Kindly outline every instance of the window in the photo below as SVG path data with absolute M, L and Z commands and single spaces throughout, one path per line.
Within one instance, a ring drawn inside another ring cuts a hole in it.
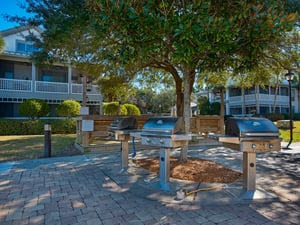
M 230 97 L 239 96 L 243 95 L 241 93 L 241 89 L 237 88 L 230 88 L 229 93 Z
M 269 94 L 269 86 L 265 86 L 263 87 L 259 87 L 259 93 L 262 94 Z
M 280 95 L 283 96 L 289 96 L 288 88 L 286 87 L 281 87 L 280 90 Z
M 50 74 L 43 74 L 42 77 L 42 81 L 50 82 L 53 81 L 53 76 Z
M 244 91 L 245 95 L 248 95 L 255 94 L 255 87 L 250 87 L 252 88 L 246 88 Z
M 237 114 L 241 114 L 242 112 L 242 108 L 236 108 L 232 107 L 231 109 L 230 107 L 230 114 L 232 115 Z
M 270 89 L 270 93 L 271 95 L 275 95 L 275 91 L 278 96 L 279 94 L 279 92 L 278 87 L 273 87 L 271 85 Z M 275 89 L 277 88 L 277 90 Z
M 264 114 L 269 113 L 270 113 L 270 108 L 267 106 L 260 106 L 260 113 Z
M 28 36 L 24 39 L 26 40 L 16 40 L 16 50 L 17 52 L 26 53 L 32 53 L 36 51 L 37 51 L 37 50 L 34 45 L 33 37 L 29 36 Z

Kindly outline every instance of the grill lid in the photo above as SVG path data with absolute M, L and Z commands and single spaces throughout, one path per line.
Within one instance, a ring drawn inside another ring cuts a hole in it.
M 142 129 L 142 134 L 153 134 L 157 133 L 166 134 L 176 134 L 181 133 L 182 125 L 183 125 L 183 121 L 182 117 L 155 117 L 148 119 L 145 123 Z
M 241 137 L 278 137 L 279 135 L 279 131 L 278 129 L 273 122 L 268 119 L 264 118 L 256 117 L 231 117 L 226 121 L 225 128 L 225 134 L 227 135 Z
M 137 119 L 134 117 L 119 117 L 121 118 L 117 118 L 114 120 L 113 121 L 108 128 L 108 130 L 114 131 L 115 130 L 135 129 L 139 128 L 138 127 Z

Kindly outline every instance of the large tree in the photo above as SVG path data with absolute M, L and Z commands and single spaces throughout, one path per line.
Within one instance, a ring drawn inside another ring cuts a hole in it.
M 117 68 L 122 68 L 123 76 L 130 76 L 146 68 L 154 68 L 166 71 L 174 77 L 177 97 L 177 114 L 185 117 L 185 130 L 189 131 L 190 99 L 193 85 L 197 75 L 205 71 L 221 71 L 229 67 L 240 73 L 254 69 L 263 55 L 264 50 L 270 45 L 278 42 L 284 35 L 286 31 L 291 29 L 299 18 L 297 12 L 299 5 L 296 0 L 292 1 L 268 0 L 264 1 L 258 0 L 243 1 L 239 0 L 175 0 L 171 1 L 151 0 L 137 0 L 118 1 L 96 0 L 61 1 L 51 0 L 28 0 L 27 10 L 36 14 L 36 16 L 26 21 L 33 25 L 42 25 L 45 29 L 41 44 L 42 50 L 39 56 L 47 56 L 41 59 L 55 57 L 64 58 L 66 62 L 75 63 L 77 67 L 88 70 L 92 64 L 99 72 L 113 71 Z
M 296 22 L 297 14 L 288 12 L 285 5 L 280 5 L 278 1 L 267 1 L 267 3 L 259 3 L 262 1 L 222 1 L 222 5 L 217 1 L 119 1 L 90 1 L 90 7 L 96 20 L 96 24 L 100 26 L 100 31 L 106 30 L 105 34 L 115 40 L 109 47 L 115 51 L 112 59 L 125 65 L 135 64 L 140 69 L 150 67 L 161 69 L 171 74 L 175 81 L 177 96 L 177 103 L 178 115 L 185 115 L 185 130 L 189 131 L 190 96 L 197 73 L 207 70 L 216 71 L 230 67 L 241 73 L 252 69 L 257 65 L 264 50 L 269 45 L 277 41 L 292 24 Z

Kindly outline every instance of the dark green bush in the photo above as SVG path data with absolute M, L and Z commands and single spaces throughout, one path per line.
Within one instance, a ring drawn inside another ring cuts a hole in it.
M 47 121 L 51 124 L 51 133 L 56 134 L 63 134 L 76 133 L 76 120 L 74 119 L 61 119 L 57 120 L 53 119 L 47 120 L 21 120 L 5 119 L 1 119 L 0 122 L 0 135 L 37 135 L 44 134 L 44 126 Z
M 295 121 L 299 121 L 300 119 L 300 113 L 293 113 L 293 120 Z M 289 112 L 288 114 L 284 114 L 284 119 L 289 120 L 290 118 Z
M 80 115 L 80 109 L 81 105 L 75 100 L 64 100 L 56 109 L 56 111 L 57 115 L 67 117 L 65 118 L 70 119 L 72 117 L 74 117 Z
M 26 99 L 20 106 L 19 111 L 20 115 L 26 116 L 32 119 L 36 119 L 43 116 L 47 116 L 48 115 L 50 111 L 50 107 L 49 106 L 45 100 L 37 99 Z
M 272 121 L 276 121 L 285 119 L 285 118 L 284 114 L 276 113 L 271 113 L 267 114 L 262 114 L 258 116 L 262 116 Z

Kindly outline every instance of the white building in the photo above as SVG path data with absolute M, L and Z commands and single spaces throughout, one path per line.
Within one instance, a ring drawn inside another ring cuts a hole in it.
M 224 97 L 225 105 L 225 115 L 235 115 L 258 114 L 264 114 L 273 113 L 275 108 L 275 113 L 289 113 L 289 91 L 288 82 L 284 81 L 278 88 L 276 92 L 275 87 L 266 85 L 264 88 L 260 87 L 257 85 L 247 89 L 242 89 L 238 87 L 231 86 L 227 87 L 225 93 Z M 216 102 L 220 102 L 220 93 L 217 91 L 206 90 L 201 92 L 196 95 L 208 97 L 210 103 Z M 299 113 L 299 105 L 298 92 L 296 88 L 292 87 L 291 93 L 292 105 L 292 113 Z
M 0 34 L 3 38 L 5 43 L 4 50 L 0 55 L 0 117 L 15 117 L 19 116 L 18 109 L 20 104 L 27 99 L 35 98 L 45 100 L 49 105 L 51 109 L 51 115 L 55 116 L 55 109 L 58 104 L 67 99 L 71 99 L 86 103 L 90 110 L 90 114 L 99 114 L 102 98 L 96 85 L 89 85 L 86 95 L 83 94 L 84 85 L 82 75 L 70 66 L 66 66 L 61 64 L 56 64 L 50 67 L 38 67 L 30 59 L 31 53 L 36 50 L 33 44 L 32 37 L 38 35 L 43 31 L 38 28 L 19 27 L 1 31 Z M 86 100 L 83 102 L 83 96 L 86 96 Z

